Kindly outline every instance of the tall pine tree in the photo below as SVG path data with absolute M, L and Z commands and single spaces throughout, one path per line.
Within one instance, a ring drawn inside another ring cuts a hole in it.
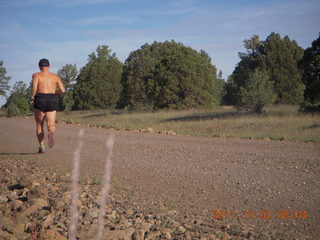
M 3 67 L 3 61 L 0 61 L 0 96 L 6 96 L 6 91 L 8 91 L 10 89 L 9 82 L 11 78 L 12 77 L 6 76 L 6 74 L 7 72 L 5 67 Z
M 65 94 L 59 96 L 59 110 L 64 110 L 69 111 L 71 110 L 73 105 L 74 105 L 73 94 L 73 88 L 76 81 L 76 79 L 78 75 L 78 71 L 75 64 L 74 65 L 70 64 L 67 64 L 60 69 L 59 68 L 57 75 L 61 78 L 66 90 Z

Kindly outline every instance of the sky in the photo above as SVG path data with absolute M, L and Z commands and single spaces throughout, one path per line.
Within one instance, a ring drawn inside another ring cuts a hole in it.
M 230 75 L 239 61 L 238 52 L 244 52 L 243 40 L 249 39 L 254 35 L 259 35 L 261 41 L 273 32 L 279 33 L 283 37 L 287 34 L 291 40 L 295 40 L 303 48 L 310 47 L 313 40 L 318 38 L 320 30 L 320 0 L 185 0 L 0 0 L 0 61 L 4 61 L 4 66 L 7 71 L 7 76 L 11 76 L 10 86 L 13 86 L 15 82 L 20 81 L 30 84 L 32 73 L 39 71 L 37 62 L 42 58 L 48 58 L 51 64 L 51 71 L 55 73 L 66 64 L 76 64 L 78 70 L 86 64 L 90 53 L 95 52 L 98 45 L 107 45 L 123 63 L 131 52 L 140 48 L 143 44 L 171 40 L 182 43 L 199 51 L 203 49 L 208 53 L 217 69 L 222 70 L 225 79 Z M 0 106 L 5 103 L 5 98 L 0 96 Z

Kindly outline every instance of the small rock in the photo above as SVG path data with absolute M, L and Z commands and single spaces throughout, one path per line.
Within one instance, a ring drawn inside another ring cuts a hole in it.
M 184 233 L 185 233 L 186 229 L 182 226 L 179 226 L 178 229 L 179 232 Z
M 122 224 L 126 227 L 124 228 L 128 228 L 132 226 L 132 223 L 130 222 L 126 219 L 122 221 Z
M 168 213 L 168 216 L 174 216 L 178 214 L 179 213 L 175 210 L 172 210 L 168 211 L 167 215 Z
M 67 238 L 60 234 L 57 230 L 53 229 L 50 229 L 46 231 L 44 235 L 43 239 L 50 240 L 67 240 Z
M 161 235 L 161 232 L 159 231 L 150 231 L 152 232 L 148 232 L 146 235 L 146 238 L 144 239 L 150 240 L 154 239 Z
M 20 230 L 16 228 L 15 228 L 13 232 L 13 235 L 14 239 L 22 240 L 23 239 L 28 239 L 28 234 L 23 231 L 24 230 Z
M 33 198 L 29 201 L 30 205 L 36 205 L 40 207 L 43 207 L 48 205 L 48 203 L 45 199 L 39 198 Z
M 52 225 L 53 224 L 53 220 L 54 216 L 52 213 L 48 215 L 43 223 L 43 227 L 46 228 Z
M 48 200 L 49 204 L 50 207 L 56 209 L 58 208 L 59 204 L 57 200 L 53 198 L 49 198 Z
M 14 240 L 13 236 L 9 233 L 5 231 L 0 230 L 0 239 L 7 239 L 12 240 L 10 239 Z
M 155 131 L 151 128 L 147 128 L 146 132 L 149 133 L 153 133 Z
M 140 228 L 141 229 L 142 229 L 147 232 L 148 230 L 149 232 L 149 230 L 152 226 L 154 224 L 148 223 L 141 223 Z
M 1 229 L 10 233 L 13 233 L 13 230 L 15 225 L 13 221 L 14 220 L 12 220 L 8 217 L 2 217 L 0 223 L 0 229 Z
M 167 131 L 166 134 L 169 135 L 176 135 L 176 133 L 172 131 Z
M 110 220 L 115 220 L 116 218 L 116 213 L 118 213 L 114 210 L 112 210 L 111 214 L 107 215 L 107 218 Z
M 33 198 L 47 198 L 48 196 L 48 189 L 44 188 L 46 187 L 39 186 L 37 186 L 33 188 L 27 193 L 27 196 L 28 200 L 29 200 Z
M 42 219 L 51 213 L 47 210 L 45 209 L 43 209 L 39 211 L 38 214 L 38 218 L 40 218 Z
M 129 217 L 133 215 L 134 213 L 134 211 L 130 209 L 129 208 L 126 212 L 126 216 Z
M 71 191 L 68 191 L 64 192 L 64 193 L 62 197 L 63 202 L 69 202 L 71 199 Z
M 40 208 L 42 208 L 38 206 L 40 205 L 34 204 L 30 206 L 22 211 L 22 214 L 26 216 L 28 216 L 35 212 Z
M 82 208 L 83 206 L 83 204 L 81 200 L 79 199 L 78 198 L 77 203 L 78 208 Z
M 138 229 L 140 230 L 137 230 L 133 233 L 132 238 L 132 240 L 144 240 L 145 232 L 143 229 Z
M 190 230 L 191 228 L 192 230 L 192 226 L 188 224 L 184 224 L 184 226 L 185 228 Z
M 171 227 L 176 228 L 180 226 L 180 223 L 176 222 L 178 221 L 173 220 L 171 221 L 170 222 Z
M 3 203 L 7 203 L 8 202 L 8 198 L 4 195 L 0 195 L 0 204 Z
M 161 234 L 166 238 L 164 239 L 171 239 L 172 237 L 172 230 L 169 228 L 164 228 L 161 230 Z
M 199 225 L 200 225 L 204 222 L 200 219 L 196 219 L 194 222 L 194 224 Z
M 9 205 L 13 211 L 19 211 L 21 210 L 23 206 L 23 202 L 19 200 L 15 200 L 11 202 L 10 201 Z
M 22 176 L 19 182 L 19 185 L 22 187 L 31 187 L 32 185 L 32 179 L 28 176 Z
M 22 223 L 18 223 L 20 224 L 15 224 L 15 228 L 22 232 L 24 232 L 26 224 Z
M 14 192 L 10 192 L 12 193 L 7 196 L 7 197 L 10 201 L 14 201 L 14 200 L 18 199 L 18 196 L 16 191 L 12 191 Z
M 130 229 L 120 230 L 112 230 L 106 231 L 106 232 L 103 237 L 104 240 L 120 239 L 127 240 L 131 240 L 132 238 L 132 236 L 135 231 L 133 228 L 128 228 Z

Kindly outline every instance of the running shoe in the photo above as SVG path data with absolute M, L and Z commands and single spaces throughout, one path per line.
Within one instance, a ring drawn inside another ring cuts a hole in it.
M 54 133 L 50 131 L 49 130 L 48 137 L 48 145 L 51 149 L 55 144 L 55 140 Z
M 38 154 L 39 153 L 44 153 L 45 152 L 45 148 L 44 144 L 41 144 L 39 148 Z

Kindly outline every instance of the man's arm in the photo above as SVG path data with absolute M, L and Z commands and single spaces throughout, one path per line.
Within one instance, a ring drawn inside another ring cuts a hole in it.
M 65 93 L 65 89 L 62 82 L 61 78 L 58 76 L 56 77 L 58 77 L 57 84 L 59 89 L 56 90 L 55 94 L 57 95 L 61 95 Z
M 34 75 L 33 73 L 32 78 L 32 84 L 31 95 L 31 99 L 34 100 L 34 98 L 37 92 L 38 83 L 38 79 L 35 73 Z

